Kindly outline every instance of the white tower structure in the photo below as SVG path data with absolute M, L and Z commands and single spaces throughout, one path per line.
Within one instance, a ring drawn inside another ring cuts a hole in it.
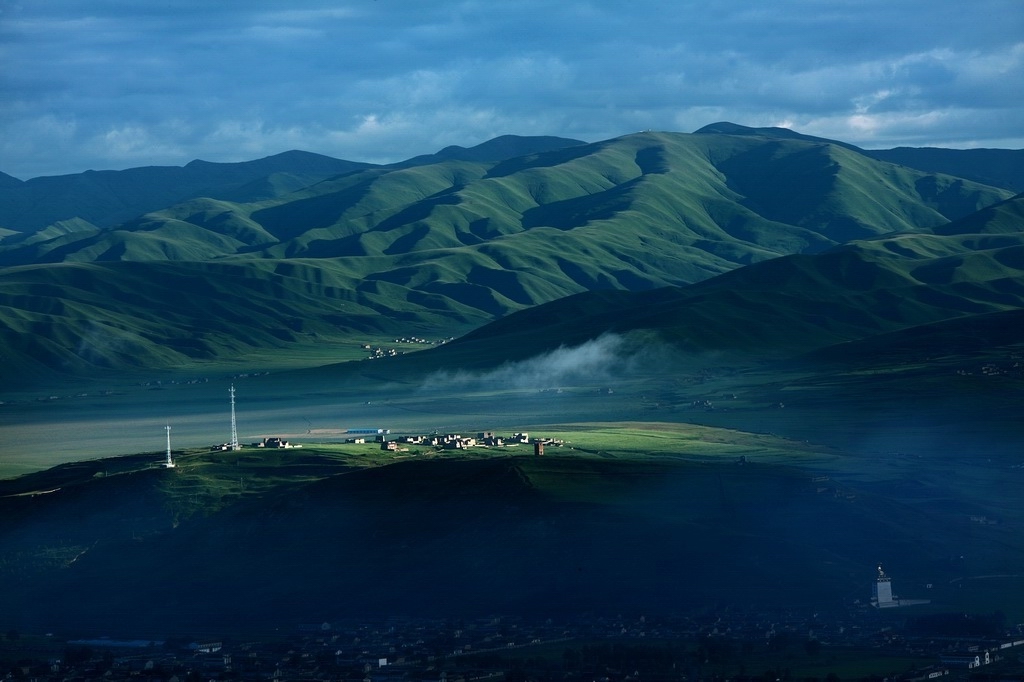
M 233 451 L 239 450 L 240 446 L 238 442 L 235 411 L 235 391 L 233 383 L 230 388 L 231 406 L 231 437 L 229 449 Z
M 882 608 L 898 606 L 899 602 L 893 598 L 891 581 L 879 564 L 877 577 L 873 586 L 872 603 L 878 608 Z
M 166 457 L 165 468 L 174 468 L 175 466 L 174 462 L 173 462 L 171 453 L 170 436 L 171 427 L 168 425 L 165 426 L 166 434 L 167 446 L 166 453 Z

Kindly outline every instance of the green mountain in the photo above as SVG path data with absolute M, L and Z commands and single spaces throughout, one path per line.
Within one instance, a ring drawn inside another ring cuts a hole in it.
M 607 332 L 652 334 L 686 354 L 730 354 L 741 358 L 779 359 L 844 342 L 949 319 L 1024 307 L 1024 231 L 1005 231 L 1024 204 L 1020 196 L 964 220 L 939 229 L 944 234 L 904 234 L 853 242 L 821 254 L 788 256 L 754 264 L 687 287 L 671 287 L 649 292 L 605 291 L 583 293 L 508 316 L 437 350 L 439 364 L 454 362 L 455 356 L 464 356 L 466 361 L 490 366 L 548 351 L 561 344 L 576 345 Z M 501 348 L 500 354 L 486 352 L 490 348 Z
M 419 165 L 368 168 L 339 175 L 283 196 L 248 203 L 208 198 L 193 199 L 107 229 L 69 220 L 32 235 L 0 242 L 0 313 L 5 323 L 0 343 L 5 361 L 18 368 L 11 381 L 30 381 L 41 372 L 173 365 L 226 356 L 267 346 L 289 348 L 376 332 L 451 337 L 513 312 L 583 292 L 605 290 L 644 291 L 699 282 L 742 266 L 792 254 L 815 254 L 854 239 L 930 231 L 1008 198 L 1008 192 L 948 176 L 930 175 L 873 160 L 848 147 L 814 139 L 706 132 L 700 134 L 642 133 L 586 146 L 565 140 L 502 139 L 470 150 L 450 150 Z M 486 162 L 524 148 L 547 150 Z M 799 258 L 774 267 L 802 269 Z M 720 286 L 740 286 L 741 276 Z
M 224 256 L 302 257 L 397 256 L 441 249 L 454 249 L 515 241 L 531 251 L 556 238 L 552 232 L 630 264 L 656 253 L 678 254 L 696 262 L 686 279 L 665 276 L 661 269 L 678 270 L 678 264 L 648 265 L 627 288 L 693 281 L 746 263 L 795 252 L 814 252 L 855 238 L 935 227 L 1008 197 L 1010 193 L 948 177 L 928 175 L 872 161 L 852 150 L 825 142 L 732 135 L 648 133 L 493 162 L 427 159 L 424 164 L 353 172 L 277 199 L 245 204 L 199 200 L 155 212 L 111 230 L 81 234 L 83 252 L 75 252 L 74 235 L 54 243 L 38 243 L 26 252 L 15 246 L 3 249 L 3 262 L 11 265 L 44 262 L 146 259 L 147 249 L 121 248 L 122 242 L 161 232 L 195 242 L 208 232 L 209 253 Z M 220 236 L 234 236 L 240 224 L 256 234 L 238 244 L 219 243 Z M 110 242 L 111 248 L 97 248 L 96 240 Z M 187 223 L 203 231 L 185 233 Z
M 369 168 L 374 164 L 340 160 L 310 152 L 291 151 L 257 160 L 238 163 L 214 163 L 196 160 L 183 167 L 147 167 L 116 171 L 88 171 L 80 174 L 35 178 L 24 182 L 0 172 L 0 227 L 31 233 L 55 223 L 78 220 L 103 228 L 108 228 L 176 203 L 203 197 L 245 203 L 280 197 L 330 177 Z M 583 143 L 565 138 L 503 136 L 471 148 L 449 147 L 435 154 L 412 159 L 399 165 L 409 166 L 458 159 L 483 162 L 492 162 Z

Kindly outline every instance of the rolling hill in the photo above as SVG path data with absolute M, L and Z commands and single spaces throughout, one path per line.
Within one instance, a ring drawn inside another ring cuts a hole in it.
M 76 221 L 81 225 L 108 228 L 176 203 L 202 197 L 229 201 L 250 202 L 281 196 L 334 176 L 372 167 L 373 164 L 341 160 L 317 154 L 293 150 L 257 160 L 237 163 L 214 163 L 196 160 L 183 167 L 146 167 L 117 171 L 89 171 L 77 174 L 35 178 L 25 181 L 0 173 L 0 227 L 23 233 L 34 233 L 54 224 Z M 431 155 L 411 159 L 402 165 L 419 165 L 445 159 L 458 159 L 494 162 L 523 155 L 583 143 L 576 140 L 553 137 L 523 137 L 507 135 L 468 149 L 454 146 Z
M 440 363 L 455 362 L 455 356 L 491 365 L 548 351 L 560 344 L 575 345 L 606 332 L 646 332 L 688 354 L 715 354 L 739 358 L 782 359 L 828 346 L 949 319 L 1024 308 L 1024 232 L 1008 230 L 1024 202 L 1019 196 L 965 220 L 939 228 L 942 234 L 903 234 L 853 242 L 820 254 L 787 256 L 741 268 L 687 287 L 670 287 L 650 292 L 604 291 L 583 293 L 511 315 L 475 331 L 436 351 Z M 503 349 L 501 356 L 485 351 L 490 347 Z
M 455 336 L 517 311 L 585 292 L 611 290 L 644 292 L 703 281 L 750 264 L 801 253 L 758 280 L 724 279 L 720 287 L 760 287 L 795 276 L 783 270 L 860 267 L 861 253 L 809 258 L 852 240 L 902 233 L 928 233 L 1007 199 L 1011 193 L 950 176 L 928 174 L 873 160 L 853 148 L 791 133 L 783 136 L 705 130 L 698 134 L 642 133 L 593 144 L 557 139 L 510 138 L 468 150 L 450 149 L 416 163 L 353 170 L 287 194 L 249 203 L 197 197 L 107 229 L 65 223 L 0 243 L 0 317 L 6 322 L 0 344 L 6 364 L 20 368 L 9 381 L 25 383 L 54 372 L 176 365 L 266 347 L 289 347 L 373 333 L 414 333 L 440 337 Z M 834 342 L 851 337 L 840 322 L 831 331 Z M 662 292 L 645 298 L 653 303 L 676 294 Z M 938 312 L 919 312 L 921 322 L 934 321 Z M 942 308 L 941 304 L 914 303 L 909 308 Z
M 648 133 L 493 162 L 429 157 L 422 164 L 353 172 L 279 198 L 245 204 L 200 199 L 141 217 L 111 230 L 66 235 L 22 251 L 16 243 L 2 250 L 6 264 L 104 260 L 194 259 L 194 251 L 133 249 L 132 241 L 159 239 L 162 243 L 206 241 L 206 258 L 235 256 L 294 257 L 393 256 L 516 241 L 531 251 L 539 238 L 550 242 L 552 230 L 625 261 L 667 250 L 682 252 L 712 272 L 788 253 L 817 251 L 856 238 L 935 227 L 1008 197 L 1010 193 L 950 177 L 929 175 L 871 160 L 845 146 L 816 141 L 740 135 Z M 668 281 L 655 267 L 637 282 Z

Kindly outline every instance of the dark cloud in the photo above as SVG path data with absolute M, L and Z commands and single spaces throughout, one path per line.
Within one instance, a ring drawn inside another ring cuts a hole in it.
M 1017 0 L 979 0 L 973 3 L 873 0 L 783 0 L 769 4 L 732 0 L 668 3 L 646 0 L 632 2 L 435 0 L 413 3 L 379 0 L 213 3 L 184 0 L 144 3 L 123 0 L 0 2 L 0 169 L 20 177 L 147 164 L 181 164 L 195 158 L 220 161 L 241 160 L 298 147 L 348 159 L 384 162 L 430 152 L 449 144 L 473 144 L 503 133 L 564 135 L 595 141 L 646 128 L 689 131 L 719 119 L 750 125 L 789 125 L 801 131 L 875 147 L 899 145 L 1024 146 L 1021 128 L 1024 73 L 1024 6 Z

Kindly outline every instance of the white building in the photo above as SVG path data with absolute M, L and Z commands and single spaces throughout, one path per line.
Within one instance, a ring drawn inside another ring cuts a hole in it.
M 899 606 L 899 601 L 893 597 L 891 579 L 886 575 L 881 566 L 878 566 L 878 575 L 872 589 L 872 605 L 878 608 L 883 608 Z

